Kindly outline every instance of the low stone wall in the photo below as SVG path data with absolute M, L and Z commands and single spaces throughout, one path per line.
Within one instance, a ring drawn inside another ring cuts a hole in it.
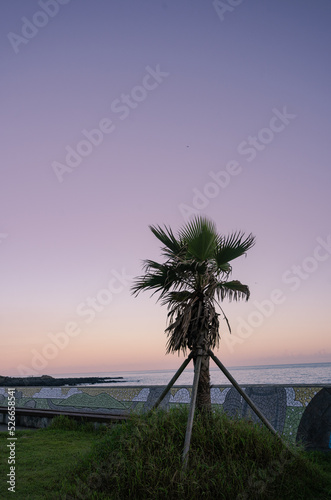
M 242 387 L 270 422 L 276 430 L 291 441 L 304 441 L 307 448 L 327 450 L 331 450 L 331 386 L 313 385 L 247 385 Z M 152 407 L 165 386 L 105 387 L 96 387 L 76 386 L 74 387 L 17 387 L 15 393 L 16 407 L 70 411 L 113 413 L 127 411 L 145 411 Z M 258 421 L 258 419 L 234 387 L 230 386 L 213 386 L 211 390 L 212 404 L 222 407 L 227 414 Z M 190 404 L 191 386 L 175 386 L 170 391 L 160 406 L 164 408 L 170 408 L 177 405 Z M 0 407 L 7 407 L 8 388 L 0 388 Z

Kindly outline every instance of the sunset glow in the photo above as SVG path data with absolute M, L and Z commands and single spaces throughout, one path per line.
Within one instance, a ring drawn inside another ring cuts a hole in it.
M 245 256 L 233 262 L 233 277 L 250 286 L 250 301 L 222 304 L 232 328 L 231 335 L 221 319 L 221 343 L 218 355 L 227 366 L 331 361 L 330 299 L 331 295 L 331 249 L 330 88 L 331 4 L 328 0 L 244 1 L 223 14 L 213 1 L 66 1 L 15 0 L 6 3 L 1 22 L 2 100 L 1 113 L 2 133 L 0 245 L 1 289 L 0 311 L 1 347 L 0 375 L 79 373 L 177 368 L 184 356 L 165 355 L 167 310 L 146 294 L 134 298 L 130 291 L 134 277 L 141 274 L 143 259 L 161 260 L 159 243 L 147 226 L 167 224 L 176 232 L 192 214 L 201 213 L 214 220 L 220 234 L 241 230 L 256 235 L 256 245 Z

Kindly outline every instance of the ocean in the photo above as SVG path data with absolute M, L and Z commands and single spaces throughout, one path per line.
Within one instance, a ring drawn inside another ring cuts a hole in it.
M 326 363 L 287 364 L 279 365 L 254 366 L 240 367 L 226 367 L 237 382 L 242 385 L 249 384 L 316 384 L 331 385 L 331 362 Z M 157 370 L 135 371 L 83 373 L 70 373 L 54 375 L 55 378 L 68 377 L 123 377 L 123 379 L 113 383 L 109 382 L 97 385 L 110 386 L 137 386 L 166 385 L 175 373 L 176 369 L 172 370 Z M 211 362 L 211 370 L 210 368 L 211 382 L 214 385 L 229 385 L 230 383 L 223 373 Z M 180 376 L 175 385 L 192 385 L 193 381 L 193 368 L 189 365 Z

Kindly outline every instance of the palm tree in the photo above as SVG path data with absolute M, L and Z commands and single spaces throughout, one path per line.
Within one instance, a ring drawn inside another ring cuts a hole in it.
M 248 299 L 250 294 L 248 286 L 237 280 L 229 280 L 232 268 L 229 262 L 245 254 L 255 244 L 255 237 L 251 234 L 246 238 L 242 232 L 236 232 L 226 237 L 217 233 L 215 224 L 205 217 L 197 216 L 183 226 L 176 238 L 170 228 L 157 226 L 149 226 L 152 232 L 162 243 L 162 254 L 166 259 L 163 264 L 150 260 L 144 260 L 145 275 L 137 277 L 131 291 L 136 296 L 143 290 L 153 290 L 152 296 L 158 292 L 162 305 L 168 305 L 168 316 L 169 324 L 165 331 L 168 335 L 167 353 L 191 350 L 195 364 L 199 348 L 203 353 L 198 387 L 197 402 L 197 409 L 211 409 L 209 361 L 208 350 L 219 346 L 219 313 L 215 312 L 218 305 L 230 330 L 230 325 L 219 303 L 226 298 L 230 300 Z

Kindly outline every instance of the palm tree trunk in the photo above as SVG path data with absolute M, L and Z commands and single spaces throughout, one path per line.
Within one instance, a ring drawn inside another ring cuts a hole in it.
M 209 355 L 203 355 L 201 361 L 201 367 L 199 380 L 198 385 L 197 400 L 196 404 L 199 411 L 210 412 L 211 410 L 211 403 L 210 384 L 209 361 Z M 195 364 L 197 358 L 194 358 L 194 366 Z

